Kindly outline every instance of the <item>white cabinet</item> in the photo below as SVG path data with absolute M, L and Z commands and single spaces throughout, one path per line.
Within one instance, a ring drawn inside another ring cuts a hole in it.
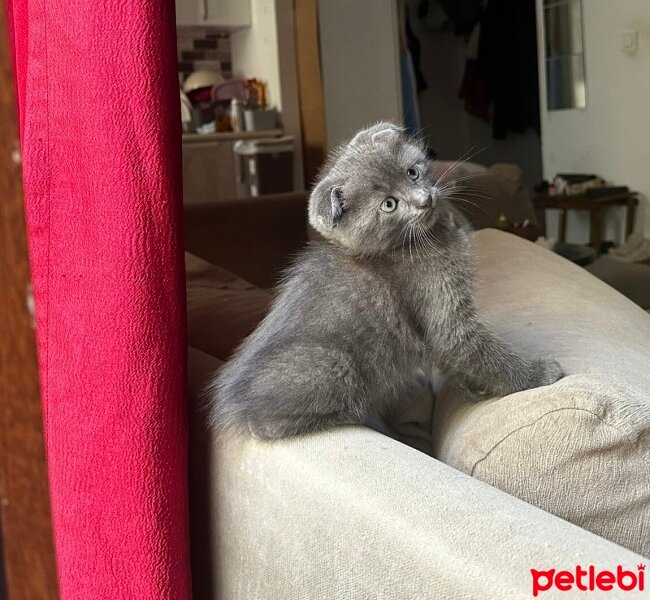
M 251 26 L 250 9 L 250 0 L 175 0 L 176 8 L 176 24 L 183 26 L 215 26 L 234 29 Z
M 198 0 L 175 0 L 176 24 L 179 25 L 192 25 L 197 19 L 197 13 L 198 15 L 197 6 Z

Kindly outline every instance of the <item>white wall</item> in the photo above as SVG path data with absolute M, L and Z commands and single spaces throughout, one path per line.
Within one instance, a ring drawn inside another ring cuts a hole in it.
M 462 37 L 457 37 L 450 33 L 434 33 L 427 29 L 416 16 L 417 0 L 408 0 L 411 26 L 421 45 L 421 67 L 429 88 L 418 95 L 423 134 L 428 135 L 432 146 L 443 160 L 456 160 L 470 150 L 480 151 L 473 160 L 482 164 L 490 165 L 496 162 L 514 162 L 522 168 L 525 181 L 531 187 L 542 179 L 542 166 L 540 136 L 532 129 L 524 134 L 509 134 L 505 140 L 493 140 L 491 124 L 469 114 L 464 110 L 464 103 L 458 96 L 466 61 L 466 43 Z
M 319 0 L 319 19 L 321 58 L 325 108 L 327 144 L 330 148 L 342 142 L 363 126 L 384 119 L 402 122 L 397 9 L 397 0 Z
M 267 102 L 278 109 L 282 110 L 282 100 L 280 84 L 280 74 L 276 17 L 276 0 L 251 0 L 251 26 L 232 33 L 230 37 L 231 41 L 231 47 L 233 74 L 234 78 L 244 78 L 255 77 L 266 82 L 268 95 Z
M 230 34 L 233 75 L 236 79 L 253 77 L 263 80 L 267 85 L 267 103 L 281 112 L 282 127 L 285 135 L 294 136 L 294 189 L 300 190 L 304 189 L 303 165 L 297 72 L 295 53 L 294 24 L 293 6 L 291 0 L 251 0 L 251 26 Z
M 542 147 L 544 175 L 549 180 L 558 172 L 595 172 L 614 184 L 627 185 L 650 199 L 650 0 L 583 0 L 583 18 L 587 97 L 587 106 L 585 110 L 546 111 L 544 67 L 540 62 L 540 87 L 542 99 Z M 571 211 L 567 225 L 567 240 L 579 243 L 588 242 L 588 219 L 585 215 Z M 624 222 L 624 209 L 613 209 L 608 212 L 606 234 L 609 239 L 621 242 Z M 639 48 L 636 55 L 628 55 L 621 52 L 619 34 L 622 29 L 637 29 L 639 33 Z M 542 0 L 537 0 L 540 61 L 543 60 L 542 47 Z M 557 222 L 557 215 L 548 214 L 549 235 L 553 236 Z M 646 211 L 646 235 L 650 236 L 650 211 Z

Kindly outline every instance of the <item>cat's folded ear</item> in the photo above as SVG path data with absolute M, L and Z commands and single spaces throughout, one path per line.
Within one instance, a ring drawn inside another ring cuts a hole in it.
M 374 145 L 381 145 L 394 140 L 401 134 L 403 130 L 394 124 L 389 122 L 379 122 L 372 126 L 358 132 L 351 141 L 352 146 L 353 145 L 370 142 Z
M 374 145 L 380 145 L 385 144 L 394 140 L 400 135 L 401 131 L 400 129 L 393 125 L 391 125 L 372 134 L 372 141 Z
M 323 180 L 314 189 L 311 194 L 309 202 L 309 220 L 312 226 L 319 230 L 326 228 L 332 228 L 336 226 L 344 212 L 344 200 L 342 187 L 338 185 L 334 185 L 331 181 Z

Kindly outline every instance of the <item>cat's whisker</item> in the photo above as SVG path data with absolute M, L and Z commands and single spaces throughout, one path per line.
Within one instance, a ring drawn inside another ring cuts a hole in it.
M 481 152 L 487 149 L 487 146 L 485 146 L 472 153 L 475 147 L 473 147 L 468 151 L 461 156 L 461 158 L 456 161 L 446 169 L 444 173 L 439 177 L 434 185 L 436 187 L 441 180 L 448 174 L 452 173 L 459 167 L 478 155 Z
M 447 197 L 454 195 L 463 197 L 467 196 L 471 197 L 480 198 L 486 200 L 492 201 L 496 199 L 496 196 L 489 194 L 483 193 L 480 191 L 474 191 L 470 188 L 465 188 L 461 186 L 460 188 L 453 189 L 446 193 Z
M 421 140 L 418 136 L 425 131 L 426 127 L 421 127 L 421 128 L 412 134 L 407 138 L 409 142 L 420 142 Z
M 467 207 L 463 206 L 456 206 L 455 204 L 455 208 L 460 211 L 465 215 L 469 217 L 471 217 L 471 212 Z
M 459 182 L 465 181 L 465 178 L 457 181 L 453 181 L 445 185 L 438 188 L 437 189 L 440 194 L 448 193 L 449 191 L 472 190 L 477 192 L 481 192 L 481 188 L 476 187 L 472 187 L 466 184 L 459 185 Z
M 464 175 L 461 175 L 453 179 L 447 180 L 447 183 L 451 185 L 456 184 L 463 181 L 475 179 L 484 175 L 486 173 L 480 172 L 473 173 L 468 173 Z
M 477 208 L 481 208 L 481 206 L 475 202 L 472 201 L 463 197 L 457 196 L 447 196 L 447 199 L 452 201 L 457 201 L 464 202 L 471 205 L 476 207 Z
M 471 215 L 471 213 L 466 207 L 456 204 L 456 202 L 463 202 L 473 206 L 482 212 L 485 216 L 489 216 L 489 214 L 484 207 L 479 204 L 473 202 L 464 198 L 460 198 L 448 197 L 448 198 L 457 209 L 462 210 L 466 214 Z
M 424 248 L 419 227 L 415 226 L 414 227 L 414 234 L 416 242 L 416 253 L 419 258 L 420 255 L 420 251 L 424 249 Z
M 434 255 L 438 249 L 438 247 L 434 241 L 430 238 L 425 229 L 420 232 L 422 238 L 422 242 L 423 248 L 427 253 L 430 256 Z
M 474 147 L 471 148 L 471 149 L 466 152 L 456 161 L 452 162 L 452 164 L 439 176 L 434 185 L 436 188 L 439 184 L 449 172 L 456 168 L 457 162 L 463 159 L 468 153 L 472 151 Z
M 449 180 L 445 181 L 438 189 L 440 190 L 453 189 L 460 187 L 463 187 L 459 184 L 474 179 L 479 176 L 476 174 L 474 175 L 470 175 L 462 177 L 457 179 Z
M 424 251 L 435 251 L 437 248 L 436 242 L 439 242 L 428 229 L 416 221 L 413 225 L 414 234 L 417 244 L 416 249 Z
M 456 191 L 470 193 L 477 195 L 481 195 L 487 198 L 493 198 L 495 195 L 487 193 L 484 190 L 478 187 L 474 187 L 464 184 L 466 185 L 458 185 L 450 186 L 451 191 Z
M 430 252 L 434 250 L 434 246 L 427 237 L 423 229 L 418 229 L 418 238 L 419 236 L 421 246 L 424 251 L 428 250 Z
M 458 202 L 462 202 L 473 206 L 481 210 L 486 211 L 484 203 L 474 201 L 472 199 L 461 196 L 449 196 L 448 199 L 453 203 Z
M 400 253 L 406 244 L 406 237 L 407 233 L 408 223 L 405 223 L 402 227 L 400 233 L 398 237 L 398 241 L 397 245 L 393 250 L 393 256 L 396 249 L 400 248 Z
M 400 235 L 400 244 L 402 245 L 406 245 L 407 241 L 408 229 L 408 223 L 405 223 L 402 227 L 402 229 Z
M 432 246 L 432 248 L 436 249 L 437 245 L 441 244 L 440 240 L 433 234 L 433 232 L 427 229 L 423 229 L 426 238 L 427 237 L 430 241 Z
M 491 201 L 495 201 L 495 196 L 488 195 L 484 194 L 465 191 L 461 190 L 453 192 L 457 195 L 462 195 L 463 197 L 467 196 L 481 199 Z

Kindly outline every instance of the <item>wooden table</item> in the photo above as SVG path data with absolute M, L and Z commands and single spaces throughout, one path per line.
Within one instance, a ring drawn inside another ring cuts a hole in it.
M 536 195 L 533 199 L 535 208 L 543 210 L 550 209 L 560 209 L 559 236 L 559 242 L 566 242 L 566 218 L 568 210 L 582 210 L 590 212 L 590 245 L 598 251 L 602 242 L 603 222 L 603 214 L 606 209 L 612 206 L 626 206 L 626 237 L 632 233 L 634 223 L 635 211 L 638 201 L 636 192 L 626 192 L 599 197 L 591 197 L 583 194 L 570 196 L 564 195 L 558 195 L 552 196 L 545 194 Z

